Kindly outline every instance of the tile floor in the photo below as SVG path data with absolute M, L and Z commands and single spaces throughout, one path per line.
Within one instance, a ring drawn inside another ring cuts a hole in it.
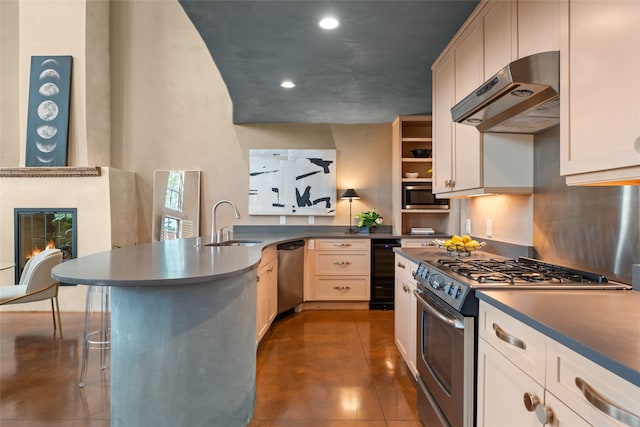
M 417 417 L 415 385 L 393 342 L 393 311 L 306 311 L 284 317 L 276 322 L 261 344 L 257 358 L 257 395 L 255 412 L 251 427 L 421 427 Z M 62 341 L 52 339 L 51 313 L 1 312 L 0 317 L 0 426 L 5 427 L 102 427 L 109 426 L 109 387 L 108 370 L 100 371 L 98 364 L 99 359 L 96 349 L 91 354 L 86 388 L 82 389 L 77 386 L 80 365 L 83 313 L 61 313 L 65 337 Z

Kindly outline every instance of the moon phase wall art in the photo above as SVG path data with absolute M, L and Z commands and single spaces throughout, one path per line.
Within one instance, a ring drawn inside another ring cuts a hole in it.
M 31 63 L 26 140 L 26 166 L 48 167 L 67 166 L 67 152 L 72 56 L 31 56 Z
M 324 215 L 328 216 L 335 215 L 336 183 L 336 150 L 306 150 L 250 149 L 249 154 L 249 215 Z

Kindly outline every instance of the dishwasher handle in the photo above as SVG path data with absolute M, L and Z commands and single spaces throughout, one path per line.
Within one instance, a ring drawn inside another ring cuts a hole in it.
M 295 240 L 297 241 L 293 241 L 285 243 L 279 244 L 277 245 L 277 249 L 278 251 L 285 250 L 294 250 L 305 247 L 305 241 L 303 240 Z

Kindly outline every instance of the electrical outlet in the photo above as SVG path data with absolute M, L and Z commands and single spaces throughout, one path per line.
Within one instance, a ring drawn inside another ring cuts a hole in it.
M 491 238 L 492 236 L 492 221 L 491 219 L 487 219 L 486 224 L 486 236 L 487 238 Z
M 314 224 L 314 216 L 309 216 L 308 219 L 308 223 L 312 225 Z
M 471 219 L 467 218 L 465 221 L 465 234 L 470 235 L 471 233 Z
M 280 217 L 280 224 L 282 225 L 286 224 L 286 216 L 282 215 Z

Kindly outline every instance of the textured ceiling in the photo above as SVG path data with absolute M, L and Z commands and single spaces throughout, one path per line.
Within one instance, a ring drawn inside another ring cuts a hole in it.
M 390 123 L 398 115 L 431 113 L 431 64 L 477 5 L 478 1 L 269 1 L 235 1 L 179 0 L 182 6 L 204 40 L 227 86 L 233 103 L 234 123 Z M 332 31 L 321 30 L 317 24 L 319 17 L 331 14 L 341 21 L 340 27 Z M 279 86 L 284 79 L 294 80 L 296 88 L 285 90 Z

